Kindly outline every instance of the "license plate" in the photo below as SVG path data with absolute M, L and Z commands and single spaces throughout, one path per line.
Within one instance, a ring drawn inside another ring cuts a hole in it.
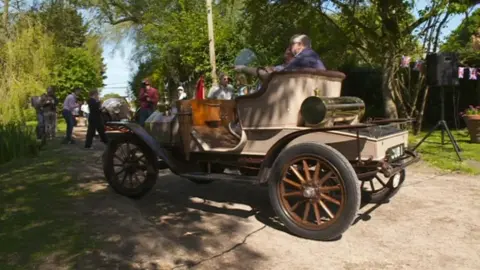
M 386 154 L 389 161 L 397 160 L 398 159 L 402 157 L 404 153 L 404 146 L 405 145 L 401 144 L 399 145 L 398 145 L 388 149 Z

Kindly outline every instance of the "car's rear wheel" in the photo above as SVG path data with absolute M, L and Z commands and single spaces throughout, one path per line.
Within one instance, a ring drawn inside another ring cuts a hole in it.
M 158 170 L 155 165 L 155 157 L 152 151 L 147 146 L 134 136 L 123 136 L 110 141 L 104 157 L 104 172 L 109 185 L 118 193 L 125 196 L 133 198 L 137 198 L 141 197 L 151 190 L 155 184 L 158 174 Z
M 361 180 L 361 189 L 362 201 L 365 203 L 369 203 L 380 204 L 386 202 L 391 198 L 397 194 L 401 187 L 406 177 L 405 169 L 402 169 L 401 171 L 394 175 L 386 179 L 381 173 L 377 173 L 375 176 L 365 179 Z
M 273 165 L 273 171 L 269 181 L 269 194 L 272 205 L 276 213 L 284 224 L 292 233 L 309 239 L 322 240 L 332 240 L 342 235 L 351 225 L 360 207 L 360 192 L 359 183 L 354 170 L 348 160 L 336 150 L 329 146 L 316 143 L 302 143 L 290 147 L 282 151 Z

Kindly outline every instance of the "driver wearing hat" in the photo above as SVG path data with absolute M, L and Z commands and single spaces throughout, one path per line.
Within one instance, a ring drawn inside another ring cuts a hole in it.
M 145 122 L 155 110 L 159 99 L 159 95 L 157 89 L 152 87 L 149 80 L 147 79 L 142 81 L 142 87 L 139 94 L 140 107 L 139 114 L 139 124 L 143 127 Z

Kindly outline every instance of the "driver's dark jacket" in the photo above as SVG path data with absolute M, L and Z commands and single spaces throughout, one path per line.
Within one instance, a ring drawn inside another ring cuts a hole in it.
M 324 70 L 326 69 L 323 63 L 317 53 L 311 49 L 307 48 L 301 52 L 297 55 L 295 57 L 284 69 L 285 70 L 292 70 L 304 68 L 310 68 Z

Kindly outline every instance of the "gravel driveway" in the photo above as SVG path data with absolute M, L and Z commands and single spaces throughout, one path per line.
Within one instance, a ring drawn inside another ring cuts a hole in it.
M 480 269 L 480 179 L 453 174 L 443 174 L 426 168 L 420 163 L 408 170 L 405 185 L 390 202 L 382 205 L 365 205 L 353 226 L 338 241 L 322 242 L 301 239 L 286 232 L 276 220 L 270 207 L 266 189 L 254 186 L 216 182 L 206 185 L 197 185 L 189 181 L 167 173 L 161 174 L 153 191 L 140 200 L 131 200 L 118 195 L 105 186 L 99 164 L 81 184 L 86 188 L 90 189 L 93 195 L 79 206 L 82 212 L 88 219 L 96 238 L 105 243 L 95 251 L 79 259 L 77 269 L 274 269 Z

